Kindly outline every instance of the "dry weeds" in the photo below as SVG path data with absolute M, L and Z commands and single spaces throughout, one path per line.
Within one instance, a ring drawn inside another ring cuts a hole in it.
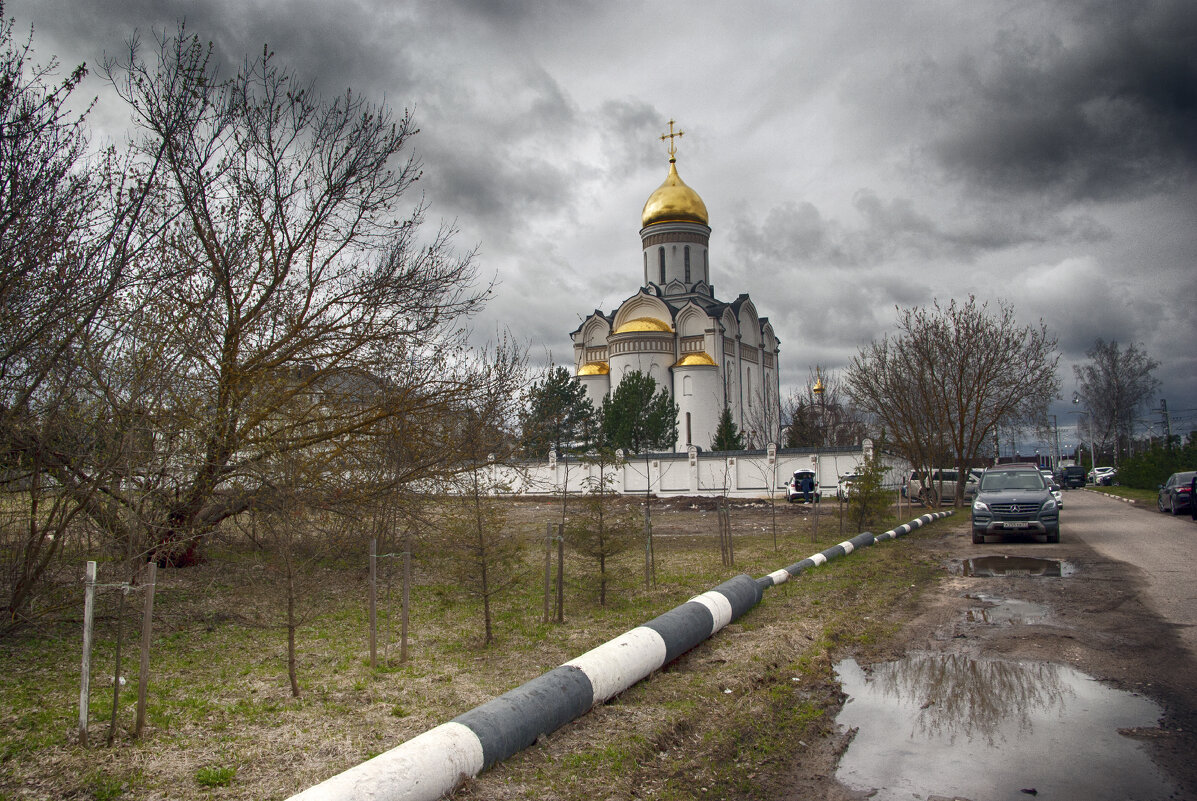
M 365 619 L 366 560 L 355 553 L 321 568 L 309 596 L 318 613 L 299 635 L 301 699 L 289 697 L 283 632 L 271 617 L 271 591 L 236 554 L 223 554 L 205 566 L 160 573 L 149 727 L 140 743 L 130 739 L 136 682 L 136 657 L 126 659 L 121 735 L 114 748 L 76 744 L 79 662 L 78 621 L 0 641 L 0 799 L 260 799 L 285 797 L 517 686 L 739 572 L 760 576 L 842 540 L 838 518 L 823 515 L 818 544 L 810 544 L 811 517 L 800 507 L 739 504 L 732 511 L 737 564 L 727 569 L 720 563 L 714 507 L 701 499 L 658 502 L 653 509 L 658 574 L 655 588 L 643 588 L 643 551 L 633 550 L 617 559 L 611 602 L 599 609 L 593 566 L 571 555 L 567 559 L 566 625 L 542 624 L 540 538 L 561 509 L 550 500 L 512 503 L 507 524 L 526 532 L 530 543 L 526 586 L 501 604 L 495 624 L 498 642 L 483 649 L 480 611 L 430 570 L 421 570 L 414 594 L 409 663 L 396 665 L 397 588 L 392 589 L 391 663 L 369 670 Z M 460 799 L 755 798 L 781 787 L 820 787 L 843 742 L 832 721 L 840 698 L 830 670 L 834 653 L 875 643 L 894 629 L 892 611 L 911 601 L 931 572 L 905 558 L 900 544 L 886 543 L 769 591 L 759 607 L 662 671 L 455 792 Z M 93 678 L 91 741 L 101 743 L 109 710 L 112 620 L 100 628 Z M 204 787 L 196 779 L 200 768 L 235 768 L 228 786 Z

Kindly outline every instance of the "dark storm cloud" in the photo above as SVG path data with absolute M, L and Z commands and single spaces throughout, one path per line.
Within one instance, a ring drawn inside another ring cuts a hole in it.
M 932 139 L 930 150 L 946 170 L 984 188 L 1021 193 L 1049 192 L 1063 200 L 1102 200 L 1154 192 L 1174 183 L 1191 180 L 1197 165 L 1197 4 L 1189 2 L 1131 3 L 1115 1 L 1064 5 L 1067 18 L 1062 28 L 1004 27 L 993 34 L 990 52 L 962 57 L 957 64 L 936 67 L 953 83 L 941 85 L 928 106 L 943 119 L 943 132 Z
M 350 87 L 374 101 L 387 100 L 404 107 L 413 69 L 401 44 L 419 33 L 387 11 L 378 12 L 353 2 L 331 4 L 307 0 L 283 4 L 267 2 L 186 2 L 182 0 L 90 0 L 85 4 L 67 0 L 39 0 L 36 11 L 40 31 L 65 50 L 83 54 L 91 67 L 98 67 L 102 57 L 125 59 L 128 43 L 136 32 L 145 58 L 152 58 L 158 35 L 175 36 L 183 23 L 187 33 L 211 44 L 221 75 L 229 76 L 248 59 L 260 58 L 265 45 L 276 54 L 279 62 L 305 84 L 311 82 L 326 95 L 338 95 Z M 27 0 L 12 3 L 13 10 L 28 16 Z
M 807 201 L 787 203 L 770 209 L 760 224 L 743 216 L 733 222 L 730 241 L 749 258 L 783 259 L 845 267 L 869 267 L 908 257 L 970 261 L 985 254 L 1029 243 L 1093 242 L 1105 240 L 1110 233 L 1094 219 L 1083 214 L 1064 216 L 1048 212 L 1028 213 L 1021 209 L 998 207 L 959 221 L 920 210 L 910 198 L 883 199 L 871 190 L 859 190 L 851 201 L 859 222 L 853 226 L 825 217 L 815 205 Z
M 559 3 L 546 3 L 541 0 L 487 0 L 483 3 L 476 0 L 443 0 L 435 4 L 437 12 L 447 11 L 457 18 L 472 18 L 489 25 L 510 31 L 543 28 L 559 25 L 589 14 L 602 7 L 601 3 L 591 0 L 584 1 L 576 0 L 567 4 Z

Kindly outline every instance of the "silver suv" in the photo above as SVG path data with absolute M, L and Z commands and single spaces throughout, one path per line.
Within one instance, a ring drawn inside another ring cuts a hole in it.
M 1060 528 L 1058 503 L 1036 465 L 1005 465 L 987 469 L 981 475 L 978 491 L 971 507 L 973 543 L 984 543 L 986 535 L 1012 533 L 1037 533 L 1045 535 L 1046 542 L 1059 542 Z
M 911 472 L 906 488 L 906 496 L 912 500 L 917 501 L 926 506 L 937 506 L 941 504 L 954 504 L 959 472 L 955 469 L 934 469 L 930 474 L 929 480 L 924 481 L 920 472 L 915 471 Z M 975 496 L 977 489 L 977 475 L 979 471 L 970 470 L 966 481 L 964 499 L 967 503 Z M 942 497 L 939 493 L 942 487 Z

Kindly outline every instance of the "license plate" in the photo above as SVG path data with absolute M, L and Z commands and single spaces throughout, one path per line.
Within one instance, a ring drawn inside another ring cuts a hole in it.
M 1024 529 L 1029 528 L 1030 523 L 1023 521 L 1017 521 L 1015 522 L 1007 522 L 1003 523 L 1003 528 L 1014 529 Z

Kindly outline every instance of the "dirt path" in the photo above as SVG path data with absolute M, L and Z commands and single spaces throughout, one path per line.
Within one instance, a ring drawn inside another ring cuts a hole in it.
M 1190 599 L 1193 593 L 1191 548 L 1179 556 L 1162 529 L 1173 524 L 1152 510 L 1130 508 L 1114 500 L 1075 492 L 1067 494 L 1062 542 L 1054 545 L 1028 540 L 972 545 L 965 513 L 936 528 L 941 535 L 907 542 L 949 569 L 937 592 L 926 593 L 921 607 L 892 644 L 857 656 L 862 663 L 890 661 L 912 651 L 1022 660 L 1038 660 L 1067 665 L 1119 689 L 1140 693 L 1158 702 L 1164 711 L 1158 728 L 1132 732 L 1145 742 L 1155 761 L 1179 783 L 1182 798 L 1197 798 L 1197 766 L 1191 756 L 1197 752 L 1197 664 L 1185 641 L 1193 636 Z M 1060 561 L 1064 576 L 1021 575 L 969 576 L 974 557 L 1027 557 Z M 1047 609 L 1046 616 L 992 620 L 974 611 L 997 598 Z M 845 788 L 818 787 L 798 780 L 793 797 L 854 798 Z M 1147 569 L 1111 557 L 1119 556 L 1145 562 Z

